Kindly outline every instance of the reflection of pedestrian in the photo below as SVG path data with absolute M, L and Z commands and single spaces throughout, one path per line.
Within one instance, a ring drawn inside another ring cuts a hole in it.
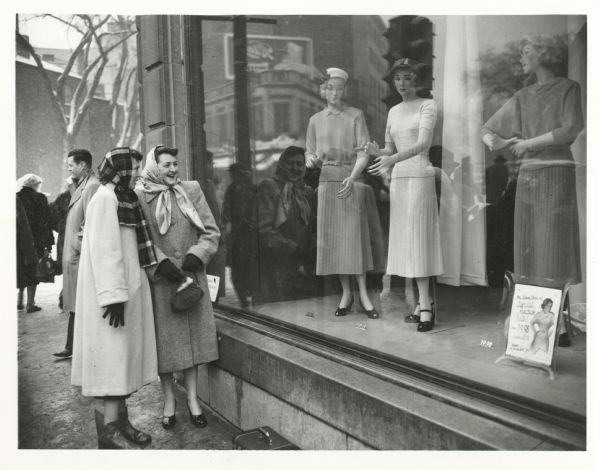
M 63 309 L 69 313 L 69 319 L 67 331 L 67 338 L 64 350 L 53 355 L 59 357 L 68 357 L 72 356 L 73 338 L 73 331 L 75 314 L 77 279 L 85 217 L 88 204 L 98 188 L 100 184 L 92 170 L 92 155 L 87 149 L 74 149 L 68 153 L 67 165 L 77 187 L 70 198 L 66 220 L 62 263 L 63 269 Z
M 549 348 L 549 343 L 554 327 L 554 314 L 551 310 L 553 303 L 551 299 L 547 298 L 543 300 L 541 306 L 542 310 L 536 313 L 530 322 L 533 333 L 532 341 L 529 350 L 533 353 L 540 351 L 547 353 Z
M 116 449 L 147 445 L 152 440 L 150 436 L 134 428 L 129 421 L 125 400 L 144 385 L 156 380 L 157 372 L 156 340 L 151 295 L 148 279 L 144 268 L 157 264 L 155 252 L 136 193 L 132 190 L 143 156 L 138 152 L 128 148 L 116 148 L 106 155 L 99 168 L 101 184 L 87 207 L 78 276 L 73 358 L 71 384 L 81 387 L 82 395 L 99 398 L 96 420 L 99 447 Z
M 486 200 L 487 204 L 496 204 L 500 198 L 507 184 L 509 176 L 509 170 L 506 164 L 506 158 L 499 154 L 494 160 L 493 164 L 486 168 L 485 174 Z
M 279 159 L 275 177 L 264 180 L 259 184 L 256 201 L 258 229 L 258 245 L 260 265 L 260 300 L 265 301 L 288 300 L 306 297 L 314 294 L 316 282 L 314 270 L 315 246 L 311 227 L 314 215 L 315 199 L 314 191 L 305 184 L 303 180 L 305 169 L 304 149 L 292 146 L 283 151 Z
M 165 403 L 163 411 L 162 426 L 168 430 L 175 425 L 175 398 L 172 372 L 183 371 L 188 407 L 192 422 L 196 427 L 204 427 L 207 423 L 197 398 L 197 366 L 218 359 L 215 322 L 206 279 L 206 267 L 217 249 L 220 233 L 200 186 L 197 181 L 179 181 L 177 149 L 156 146 L 147 154 L 145 167 L 142 173 L 141 184 L 136 189 L 142 209 L 148 222 L 150 235 L 155 245 L 159 264 L 146 270 L 151 281 L 158 354 L 158 369 L 163 390 Z M 174 312 L 171 306 L 171 299 L 175 290 L 187 277 L 191 277 L 205 293 L 198 303 L 185 312 Z
M 508 232 L 508 238 L 506 238 L 506 228 L 508 224 L 512 227 L 512 219 L 514 215 L 514 205 L 510 212 L 506 213 L 506 202 L 505 197 L 509 179 L 509 169 L 506 164 L 506 158 L 499 154 L 494 160 L 493 164 L 486 168 L 485 176 L 486 182 L 486 225 L 487 229 L 486 248 L 486 261 L 489 284 L 496 287 L 501 285 L 506 269 L 512 270 L 512 254 L 505 249 L 506 244 L 512 239 L 512 232 Z
M 38 260 L 43 256 L 45 251 L 51 251 L 54 240 L 51 227 L 51 221 L 49 205 L 46 196 L 40 192 L 42 181 L 40 177 L 34 174 L 25 174 L 17 183 L 17 196 L 22 204 L 30 227 L 33 238 L 35 249 L 35 254 Z M 27 285 L 27 301 L 26 310 L 28 314 L 42 309 L 35 304 L 35 296 L 38 280 L 30 279 Z M 19 287 L 18 302 L 18 310 L 23 309 L 23 297 L 24 289 Z
M 247 307 L 252 293 L 255 287 L 256 274 L 252 257 L 253 249 L 253 239 L 252 228 L 253 208 L 257 189 L 251 178 L 251 171 L 238 163 L 233 163 L 229 169 L 232 181 L 225 192 L 223 204 L 223 217 L 226 228 L 228 264 L 231 268 L 231 272 L 233 285 L 242 307 Z
M 217 225 L 220 231 L 223 232 L 223 224 L 221 212 L 218 201 L 216 185 L 218 184 L 218 180 L 214 173 L 213 158 L 213 153 L 209 151 L 205 152 L 206 162 L 205 170 L 207 172 L 204 184 L 202 188 L 207 202 Z M 206 268 L 206 274 L 219 277 L 219 287 L 216 299 L 217 303 L 219 298 L 225 295 L 225 276 L 226 254 L 226 249 L 224 237 L 219 237 L 219 243 L 217 251 L 212 258 Z

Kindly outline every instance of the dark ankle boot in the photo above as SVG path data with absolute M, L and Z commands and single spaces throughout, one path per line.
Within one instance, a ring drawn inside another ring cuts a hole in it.
M 98 449 L 139 449 L 140 447 L 134 445 L 128 441 L 119 429 L 118 421 L 114 421 L 103 426 L 103 431 L 98 440 Z
M 97 410 L 96 409 L 94 414 L 95 418 L 95 422 L 97 434 L 98 448 L 102 448 L 100 446 L 100 439 L 103 434 L 104 430 L 104 414 Z
M 144 447 L 150 444 L 152 440 L 151 436 L 133 427 L 131 423 L 128 418 L 128 412 L 126 408 L 118 413 L 118 425 L 121 432 L 125 438 L 139 446 Z

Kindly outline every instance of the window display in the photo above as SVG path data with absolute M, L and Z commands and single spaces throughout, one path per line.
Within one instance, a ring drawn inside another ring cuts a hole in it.
M 290 16 L 275 17 L 277 25 L 252 25 L 253 47 L 272 55 L 269 48 L 297 51 L 285 60 L 250 70 L 248 100 L 262 113 L 249 116 L 252 168 L 240 165 L 231 118 L 225 128 L 213 117 L 235 108 L 223 53 L 230 26 L 208 20 L 203 23 L 203 50 L 205 77 L 208 150 L 213 154 L 212 182 L 223 222 L 227 263 L 218 306 L 231 312 L 242 310 L 369 355 L 428 371 L 533 406 L 585 417 L 586 369 L 585 189 L 586 17 L 564 15 L 515 17 L 505 16 L 429 17 L 437 32 L 430 61 L 424 68 L 417 48 L 404 46 L 391 18 L 388 25 L 380 16 Z M 549 358 L 559 372 L 550 387 L 546 372 L 497 358 L 506 353 L 504 272 L 514 272 L 516 283 L 554 289 L 569 287 L 569 301 L 578 319 L 569 341 L 557 341 L 565 332 L 560 301 L 549 295 L 539 298 L 519 324 L 528 331 L 520 340 L 526 355 Z M 402 17 L 401 25 L 416 18 Z

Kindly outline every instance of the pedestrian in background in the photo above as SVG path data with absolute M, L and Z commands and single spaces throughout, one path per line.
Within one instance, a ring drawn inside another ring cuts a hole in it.
M 67 160 L 67 166 L 76 188 L 70 198 L 64 231 L 64 245 L 62 250 L 63 286 L 63 309 L 69 313 L 69 317 L 66 342 L 64 350 L 53 355 L 60 358 L 66 358 L 72 356 L 77 280 L 86 210 L 91 199 L 99 187 L 100 183 L 92 171 L 92 155 L 87 149 L 75 149 L 69 152 Z
M 16 199 L 16 235 L 17 287 L 22 293 L 22 289 L 37 283 L 35 272 L 38 260 L 32 233 L 23 204 L 17 196 Z
M 216 330 L 206 275 L 206 267 L 218 248 L 220 233 L 198 181 L 179 181 L 177 150 L 160 145 L 148 152 L 140 184 L 136 189 L 141 207 L 148 222 L 150 235 L 154 243 L 159 264 L 146 269 L 151 282 L 158 355 L 158 369 L 165 400 L 163 409 L 162 426 L 170 430 L 176 423 L 176 405 L 173 382 L 173 372 L 182 370 L 187 394 L 187 407 L 193 426 L 205 427 L 207 423 L 197 398 L 197 366 L 218 359 Z M 189 277 L 204 293 L 199 302 L 183 311 L 175 311 L 171 300 L 179 287 Z
M 49 204 L 51 213 L 51 227 L 53 231 L 57 232 L 57 237 L 56 250 L 57 254 L 55 275 L 62 275 L 63 271 L 62 266 L 62 259 L 64 243 L 66 219 L 68 212 L 70 200 L 76 186 L 71 175 L 66 180 L 64 189 L 56 198 L 53 202 Z M 59 295 L 59 308 L 63 311 L 63 294 L 62 289 Z
M 54 239 L 51 227 L 50 211 L 48 201 L 45 195 L 40 192 L 41 186 L 43 180 L 38 176 L 30 173 L 25 175 L 17 181 L 17 196 L 23 206 L 29 225 L 34 242 L 35 254 L 38 260 L 42 258 L 46 250 L 50 252 L 54 243 Z M 29 278 L 23 287 L 19 287 L 17 310 L 23 310 L 24 288 L 27 287 L 27 300 L 26 309 L 27 313 L 32 313 L 42 309 L 35 304 L 35 296 L 38 280 L 34 278 Z
M 78 274 L 71 383 L 82 388 L 82 395 L 97 398 L 96 421 L 99 448 L 123 449 L 149 445 L 151 437 L 133 427 L 129 421 L 125 400 L 144 385 L 154 381 L 157 375 L 156 341 L 150 289 L 144 268 L 157 264 L 154 247 L 149 235 L 146 222 L 133 187 L 143 157 L 138 151 L 124 147 L 111 150 L 104 158 L 99 168 L 100 186 L 88 205 L 81 249 L 81 257 Z

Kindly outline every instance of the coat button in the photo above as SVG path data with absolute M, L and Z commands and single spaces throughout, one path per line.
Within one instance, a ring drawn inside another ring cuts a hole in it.
M 174 253 L 174 255 L 176 258 L 180 258 L 181 256 L 181 252 L 177 250 Z

